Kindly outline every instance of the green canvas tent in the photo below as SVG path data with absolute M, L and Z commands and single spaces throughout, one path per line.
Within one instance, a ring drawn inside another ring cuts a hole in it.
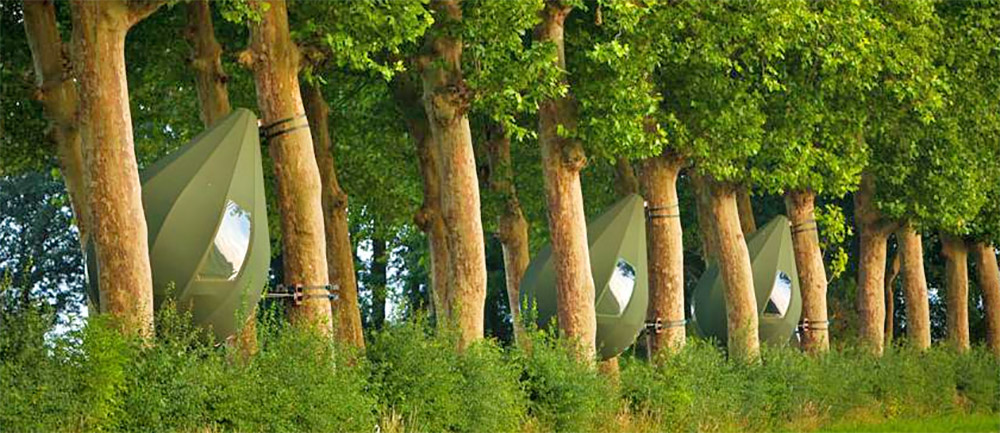
M 147 223 L 155 305 L 158 309 L 167 296 L 173 297 L 181 308 L 189 308 L 197 325 L 212 329 L 217 338 L 224 339 L 234 334 L 239 326 L 237 315 L 247 316 L 260 298 L 267 279 L 270 257 L 270 248 L 257 120 L 254 114 L 245 109 L 238 109 L 179 149 L 150 166 L 141 173 L 142 199 Z M 99 309 L 98 272 L 95 256 L 91 250 L 87 255 L 90 302 Z
M 793 335 L 801 315 L 802 302 L 788 218 L 779 215 L 748 237 L 747 243 L 753 271 L 753 279 L 759 317 L 759 334 L 761 341 L 774 344 L 787 343 Z M 692 302 L 694 327 L 699 336 L 715 338 L 724 344 L 727 340 L 727 321 L 723 282 L 717 265 L 711 265 L 706 270 L 695 288 Z
M 597 325 L 597 351 L 600 359 L 607 359 L 619 354 L 632 344 L 645 324 L 648 296 L 644 202 L 638 195 L 632 195 L 621 200 L 587 226 L 591 265 L 595 284 L 595 301 Z M 521 284 L 521 304 L 537 310 L 537 319 L 539 327 L 546 327 L 556 315 L 555 271 L 553 266 L 550 245 L 545 245 L 530 263 Z

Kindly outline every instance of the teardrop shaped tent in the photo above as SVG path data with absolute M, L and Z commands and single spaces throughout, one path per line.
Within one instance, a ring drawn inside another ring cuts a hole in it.
M 608 359 L 619 354 L 632 344 L 644 325 L 648 301 L 648 294 L 644 205 L 642 198 L 633 194 L 621 200 L 587 226 L 591 265 L 595 286 L 595 301 L 597 325 L 597 351 L 600 359 Z M 540 327 L 546 327 L 557 314 L 555 271 L 551 253 L 551 245 L 546 244 L 529 264 L 521 283 L 520 303 L 537 309 L 537 322 Z
M 755 232 L 746 240 L 753 271 L 753 280 L 759 318 L 759 336 L 761 341 L 773 344 L 788 343 L 801 317 L 802 302 L 793 249 L 789 222 L 786 217 L 779 215 Z M 727 320 L 723 281 L 717 263 L 707 268 L 694 290 L 692 302 L 695 331 L 701 336 L 715 338 L 724 345 L 727 340 Z
M 195 324 L 212 329 L 217 338 L 223 339 L 234 334 L 239 327 L 237 314 L 244 318 L 251 313 L 266 283 L 270 257 L 270 248 L 257 118 L 247 109 L 238 109 L 179 149 L 150 166 L 140 174 L 143 204 L 147 224 L 154 291 L 154 304 L 157 309 L 169 295 L 183 308 L 190 308 Z M 88 252 L 89 295 L 92 303 L 99 307 L 97 263 L 92 252 Z

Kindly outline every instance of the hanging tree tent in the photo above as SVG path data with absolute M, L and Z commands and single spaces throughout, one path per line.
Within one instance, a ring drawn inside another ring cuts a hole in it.
M 597 347 L 598 357 L 603 360 L 618 355 L 631 345 L 644 326 L 648 301 L 648 292 L 644 203 L 641 197 L 633 194 L 621 200 L 587 226 L 591 265 L 595 286 L 595 304 L 597 323 Z M 527 306 L 527 310 L 536 309 L 538 326 L 545 328 L 556 317 L 557 299 L 555 288 L 555 274 L 550 245 L 545 245 L 530 263 L 521 284 L 521 304 Z
M 753 279 L 759 318 L 759 335 L 761 341 L 776 344 L 787 343 L 793 335 L 801 315 L 802 302 L 788 218 L 779 215 L 749 236 L 747 244 L 752 263 Z M 695 288 L 692 298 L 694 329 L 701 336 L 714 338 L 721 342 L 727 342 L 727 321 L 723 282 L 717 264 L 708 267 Z
M 219 340 L 232 336 L 259 300 L 267 279 L 270 257 L 270 248 L 257 118 L 247 109 L 237 109 L 179 149 L 150 166 L 141 173 L 142 198 L 148 230 L 155 305 L 158 309 L 168 297 L 175 299 L 179 307 L 189 309 L 196 324 L 211 329 Z M 96 308 L 100 307 L 98 270 L 94 252 L 88 251 L 87 258 L 90 303 Z

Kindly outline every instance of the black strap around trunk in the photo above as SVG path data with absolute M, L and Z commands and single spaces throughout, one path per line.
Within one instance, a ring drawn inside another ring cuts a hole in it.
M 671 205 L 654 207 L 646 207 L 646 214 L 648 219 L 665 218 L 680 218 L 679 207 L 679 202 Z M 673 212 L 676 208 L 677 212 Z
M 301 125 L 287 126 L 289 123 L 299 119 L 306 119 L 306 114 L 300 114 L 295 116 L 275 121 L 260 128 L 260 134 L 263 141 L 267 142 L 279 136 L 301 129 L 308 128 L 309 126 L 308 121 Z M 278 128 L 284 126 L 284 128 Z

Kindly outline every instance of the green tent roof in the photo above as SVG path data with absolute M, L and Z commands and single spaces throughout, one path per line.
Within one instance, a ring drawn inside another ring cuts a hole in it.
M 802 302 L 790 231 L 789 222 L 785 216 L 778 216 L 749 236 L 747 243 L 753 271 L 753 278 L 759 317 L 759 333 L 761 341 L 774 344 L 789 342 L 801 316 Z M 706 270 L 694 290 L 692 304 L 696 332 L 705 337 L 712 337 L 723 343 L 727 342 L 727 323 L 723 281 L 717 265 L 711 265 Z
M 644 201 L 637 195 L 632 195 L 621 200 L 588 225 L 588 238 L 592 271 L 595 284 L 595 303 L 597 323 L 597 344 L 599 358 L 605 359 L 618 355 L 632 344 L 644 325 L 648 300 Z M 546 327 L 556 315 L 555 271 L 551 258 L 551 245 L 545 245 L 537 254 L 529 265 L 521 284 L 521 303 L 537 309 L 539 327 Z
M 212 328 L 217 338 L 224 339 L 238 330 L 237 314 L 248 315 L 259 299 L 267 278 L 270 256 L 270 249 L 257 119 L 249 110 L 238 109 L 180 148 L 141 172 L 143 204 L 147 221 L 155 303 L 157 309 L 168 296 L 172 296 L 182 308 L 190 308 L 196 324 Z M 91 302 L 98 306 L 97 275 L 99 271 L 92 252 L 88 260 Z

